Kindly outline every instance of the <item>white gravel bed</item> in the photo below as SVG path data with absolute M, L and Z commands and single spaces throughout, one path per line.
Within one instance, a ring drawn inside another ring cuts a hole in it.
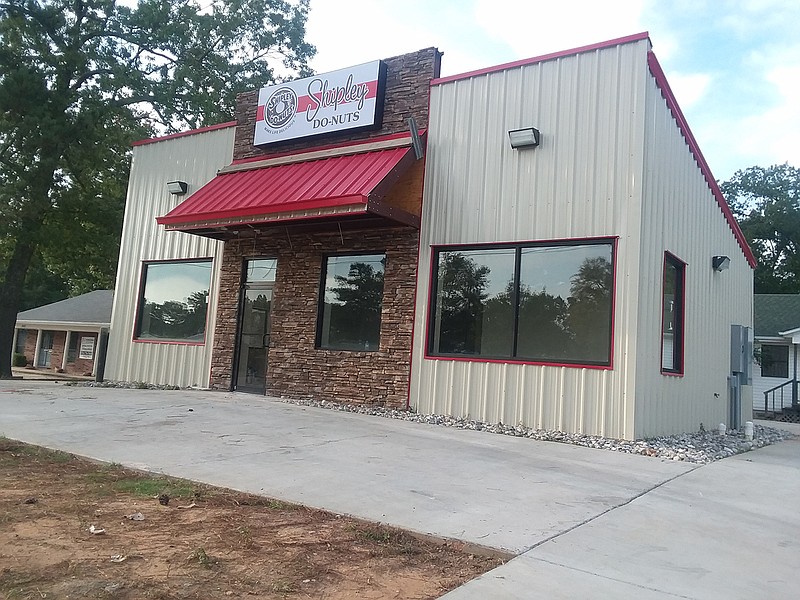
M 716 432 L 703 431 L 631 441 L 599 436 L 531 428 L 520 425 L 515 426 L 435 414 L 419 414 L 410 410 L 400 410 L 374 406 L 343 404 L 329 401 L 303 400 L 280 398 L 287 403 L 397 419 L 418 423 L 479 431 L 545 441 L 559 442 L 594 448 L 635 454 L 662 459 L 704 464 L 782 441 L 794 436 L 790 432 L 771 427 L 754 425 L 753 441 L 745 440 L 744 431 L 729 430 L 722 437 Z
M 792 438 L 792 433 L 777 428 L 754 425 L 753 440 L 745 439 L 744 431 L 728 430 L 725 435 L 720 435 L 715 431 L 703 431 L 631 441 L 584 434 L 571 433 L 495 423 L 487 423 L 477 420 L 432 414 L 420 414 L 410 410 L 391 409 L 377 406 L 346 404 L 323 400 L 279 398 L 286 403 L 398 419 L 417 423 L 472 430 L 538 440 L 565 443 L 594 448 L 635 454 L 667 460 L 704 464 Z M 92 387 L 106 387 L 140 389 L 173 390 L 180 389 L 174 386 L 155 385 L 133 382 L 106 381 L 101 383 L 93 382 L 68 384 Z

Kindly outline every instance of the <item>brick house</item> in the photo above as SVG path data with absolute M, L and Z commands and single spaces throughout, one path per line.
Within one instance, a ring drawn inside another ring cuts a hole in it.
M 98 290 L 78 296 L 18 313 L 14 335 L 14 353 L 24 355 L 30 368 L 50 370 L 73 375 L 89 376 L 96 374 L 98 341 L 101 332 L 110 327 L 113 290 Z

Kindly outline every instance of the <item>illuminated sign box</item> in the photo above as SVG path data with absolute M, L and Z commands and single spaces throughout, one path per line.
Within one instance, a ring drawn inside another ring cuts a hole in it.
M 385 64 L 380 60 L 286 83 L 261 88 L 259 94 L 253 145 L 259 146 L 278 142 L 353 129 L 373 129 L 381 127 L 386 73 Z

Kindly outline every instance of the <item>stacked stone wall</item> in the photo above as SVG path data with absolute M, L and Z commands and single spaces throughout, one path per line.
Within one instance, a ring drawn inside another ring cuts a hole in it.
M 391 228 L 349 232 L 291 234 L 283 230 L 265 231 L 255 239 L 227 242 L 224 252 L 211 375 L 212 387 L 231 390 L 235 355 L 238 310 L 244 261 L 248 258 L 277 258 L 277 272 L 271 309 L 271 334 L 267 373 L 267 394 L 298 399 L 308 398 L 399 407 L 406 407 L 410 370 L 411 341 L 413 326 L 415 282 L 419 232 L 411 228 Z M 327 254 L 385 253 L 386 257 L 379 347 L 377 351 L 350 351 L 317 348 L 316 339 L 323 261 Z

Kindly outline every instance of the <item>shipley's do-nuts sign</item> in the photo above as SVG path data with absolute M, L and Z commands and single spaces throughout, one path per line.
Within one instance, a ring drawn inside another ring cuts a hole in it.
M 286 83 L 262 88 L 259 93 L 254 139 L 254 145 L 262 145 L 304 137 L 356 128 L 373 128 L 381 126 L 385 77 L 385 66 L 380 60 L 353 67 Z

